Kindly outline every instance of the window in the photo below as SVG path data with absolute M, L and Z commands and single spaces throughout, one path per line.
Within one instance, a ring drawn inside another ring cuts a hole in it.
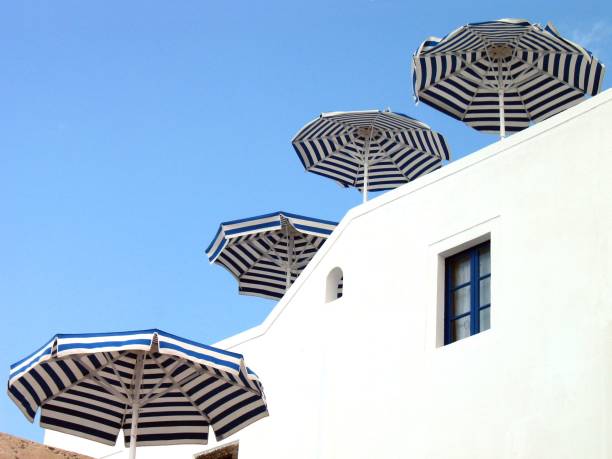
M 326 284 L 326 302 L 330 302 L 335 300 L 341 298 L 343 294 L 343 273 L 340 267 L 336 267 L 330 271 L 327 277 Z
M 445 320 L 444 343 L 449 344 L 486 330 L 490 328 L 490 312 L 491 308 L 490 291 L 491 272 L 490 263 L 490 241 L 483 243 L 446 259 L 445 300 Z

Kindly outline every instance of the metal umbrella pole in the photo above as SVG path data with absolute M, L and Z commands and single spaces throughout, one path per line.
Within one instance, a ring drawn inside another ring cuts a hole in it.
M 363 203 L 367 202 L 368 200 L 368 162 L 369 164 L 368 157 L 370 145 L 370 139 L 366 145 L 366 147 L 364 157 L 364 185 L 362 195 L 363 193 Z
M 498 78 L 499 100 L 500 127 L 500 139 L 504 139 L 506 135 L 505 130 L 505 120 L 504 97 L 504 91 L 502 75 L 502 60 L 500 56 L 498 59 Z
M 380 113 L 378 113 L 372 122 L 368 129 L 369 130 L 364 153 L 364 175 L 363 198 L 363 203 L 368 202 L 368 181 L 369 155 L 373 133 L 374 133 L 374 126 L 376 122 L 380 115 Z
M 131 423 L 130 440 L 129 459 L 136 459 L 136 451 L 137 433 L 139 416 L 140 402 L 140 391 L 142 378 L 142 374 L 144 367 L 144 353 L 138 353 L 137 357 L 134 377 L 132 391 L 132 412 Z
M 286 227 L 287 239 L 288 237 L 287 246 L 287 256 L 286 279 L 286 290 L 288 290 L 291 284 L 291 277 L 293 261 L 294 251 L 294 236 L 289 224 L 287 222 Z

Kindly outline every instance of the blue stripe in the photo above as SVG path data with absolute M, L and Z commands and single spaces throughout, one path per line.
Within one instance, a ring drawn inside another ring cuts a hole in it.
M 48 346 L 52 345 L 52 344 L 57 337 L 57 335 L 56 335 L 44 345 L 39 348 L 35 351 L 30 354 L 26 357 L 18 361 L 10 366 L 11 371 L 14 367 L 15 367 L 21 364 L 29 359 Z M 45 355 L 47 353 L 45 353 L 41 355 Z
M 332 233 L 333 230 L 322 229 L 322 228 L 299 224 L 295 223 L 294 225 L 296 229 L 303 229 L 303 230 L 315 232 L 324 234 L 328 235 Z
M 160 342 L 160 349 L 163 348 L 173 349 L 199 359 L 212 362 L 219 365 L 228 367 L 238 371 L 240 370 L 240 365 L 235 364 L 235 363 L 220 359 L 210 355 L 193 351 L 171 343 L 165 342 Z
M 242 354 L 229 351 L 218 348 L 204 344 L 174 335 L 170 333 L 158 330 L 158 335 L 161 337 L 166 337 L 174 339 L 185 343 L 191 345 L 197 346 L 203 349 L 208 350 L 230 356 L 239 359 L 244 359 Z
M 234 229 L 228 230 L 224 230 L 226 235 L 233 235 L 239 233 L 244 233 L 255 230 L 260 229 L 275 227 L 281 227 L 280 219 L 277 221 L 273 221 L 268 223 L 264 223 L 246 226 L 241 227 Z
M 322 223 L 335 225 L 338 223 L 336 222 L 310 217 L 305 216 L 283 211 L 279 211 L 266 214 L 252 217 L 229 221 L 223 222 L 222 221 L 221 226 L 228 225 L 232 225 L 240 223 L 244 223 L 261 219 L 273 217 L 282 215 L 293 218 L 297 218 Z
M 301 219 L 325 224 L 335 225 L 339 224 L 337 222 L 326 220 L 310 217 L 306 217 L 301 215 L 289 213 L 287 212 L 282 211 L 278 213 L 288 217 L 293 218 Z
M 281 212 L 273 212 L 271 213 L 265 214 L 257 216 L 245 218 L 234 220 L 222 222 L 221 225 L 230 225 L 247 222 L 260 219 L 272 217 L 279 214 Z
M 226 239 L 222 239 L 222 240 L 218 247 L 213 254 L 209 256 L 209 261 L 212 262 L 216 259 L 219 254 L 226 246 L 228 242 Z
M 69 334 L 59 334 L 55 336 L 58 338 L 86 338 L 103 337 L 124 336 L 142 334 L 153 334 L 160 331 L 157 329 L 147 329 L 143 330 L 135 330 L 131 331 L 111 332 L 91 333 Z
M 28 370 L 40 362 L 41 358 L 44 356 L 50 355 L 51 353 L 52 348 L 50 346 L 45 352 L 40 355 L 40 357 L 34 360 L 29 364 L 19 369 L 18 371 L 10 372 L 10 379 L 12 379 L 16 376 L 19 375 Z M 21 362 L 25 360 L 27 360 L 27 357 L 26 359 L 22 359 Z M 17 364 L 11 366 L 12 369 L 15 365 L 19 365 Z
M 205 251 L 207 253 L 210 251 L 216 240 L 217 240 L 221 233 L 223 229 L 222 226 L 220 226 L 217 231 L 217 232 L 209 245 Z

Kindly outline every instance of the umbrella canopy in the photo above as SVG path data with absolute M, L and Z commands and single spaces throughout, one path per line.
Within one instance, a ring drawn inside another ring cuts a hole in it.
M 382 191 L 392 189 L 440 167 L 441 161 L 450 159 L 449 149 L 443 136 L 431 130 L 427 125 L 405 115 L 389 111 L 372 110 L 366 111 L 323 113 L 300 130 L 291 142 L 306 170 L 332 179 L 346 187 L 354 187 L 363 192 L 365 202 L 368 190 Z
M 587 94 L 596 95 L 600 89 L 604 74 L 604 66 L 584 48 L 562 37 L 552 24 L 545 27 L 520 19 L 502 19 L 495 21 L 469 24 L 457 29 L 442 39 L 431 37 L 422 43 L 413 57 L 413 86 L 415 98 L 459 120 L 480 131 L 499 134 L 503 137 L 506 131 L 519 131 L 526 128 L 531 123 L 550 117 L 576 103 Z
M 211 425 L 218 440 L 225 438 L 268 414 L 262 387 L 256 375 L 246 367 L 242 355 L 201 344 L 155 329 L 138 331 L 94 334 L 59 334 L 34 353 L 11 366 L 7 393 L 31 423 L 41 407 L 40 427 L 74 435 L 114 446 L 121 428 L 132 458 L 138 445 L 207 444 L 209 426 Z
M 276 212 L 255 217 L 225 222 L 221 224 L 213 240 L 206 251 L 210 262 L 223 266 L 239 281 L 239 293 L 273 299 L 280 299 L 335 228 L 338 223 L 284 212 Z

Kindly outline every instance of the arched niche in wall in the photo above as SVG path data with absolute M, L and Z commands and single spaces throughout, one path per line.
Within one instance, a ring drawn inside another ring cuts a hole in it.
M 343 272 L 341 268 L 335 266 L 329 273 L 326 280 L 326 292 L 325 296 L 326 302 L 330 302 L 342 297 L 343 293 Z

